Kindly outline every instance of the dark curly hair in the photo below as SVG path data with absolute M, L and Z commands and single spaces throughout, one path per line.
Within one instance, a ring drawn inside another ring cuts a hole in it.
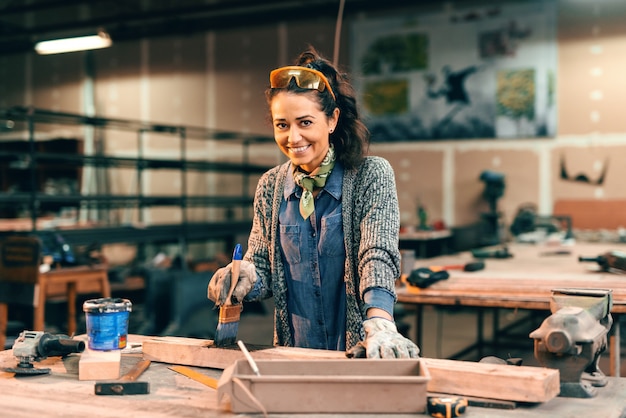
M 295 61 L 295 65 L 312 68 L 323 73 L 326 77 L 336 97 L 336 101 L 327 89 L 321 92 L 315 90 L 300 88 L 293 79 L 286 88 L 267 88 L 266 93 L 266 98 L 269 105 L 277 93 L 281 91 L 290 91 L 302 94 L 314 95 L 317 99 L 323 112 L 330 118 L 335 108 L 339 108 L 340 112 L 338 123 L 330 138 L 335 150 L 337 159 L 347 168 L 356 168 L 361 162 L 369 150 L 370 134 L 364 123 L 360 120 L 357 105 L 355 92 L 346 73 L 341 72 L 328 60 L 324 58 L 312 47 L 308 47 Z

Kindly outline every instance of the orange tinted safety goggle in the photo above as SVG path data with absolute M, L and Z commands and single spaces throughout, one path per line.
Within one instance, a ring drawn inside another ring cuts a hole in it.
M 319 71 L 307 67 L 295 66 L 287 66 L 273 70 L 270 74 L 270 84 L 271 88 L 284 88 L 288 87 L 290 80 L 294 78 L 298 87 L 306 89 L 315 89 L 321 92 L 325 89 L 328 89 L 334 100 L 337 101 L 335 95 L 325 75 Z

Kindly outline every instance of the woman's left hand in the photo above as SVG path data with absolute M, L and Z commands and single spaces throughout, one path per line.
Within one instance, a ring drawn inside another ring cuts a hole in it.
M 367 358 L 418 358 L 420 350 L 415 343 L 398 332 L 394 322 L 380 317 L 375 317 L 365 320 L 363 324 L 366 334 L 365 341 L 361 343 L 365 348 Z

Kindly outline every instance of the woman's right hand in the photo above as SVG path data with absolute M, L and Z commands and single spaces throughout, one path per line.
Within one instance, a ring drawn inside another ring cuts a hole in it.
M 227 265 L 215 271 L 208 285 L 207 297 L 214 302 L 216 306 L 221 306 L 226 302 L 231 282 L 231 278 L 232 262 Z M 239 278 L 232 295 L 231 302 L 235 304 L 242 302 L 244 298 L 252 289 L 256 280 L 256 273 L 254 265 L 247 261 L 241 260 Z

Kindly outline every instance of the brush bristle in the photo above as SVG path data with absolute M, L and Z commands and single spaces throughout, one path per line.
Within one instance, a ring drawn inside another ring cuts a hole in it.
M 218 347 L 223 347 L 233 345 L 236 343 L 239 322 L 242 305 L 229 305 L 227 306 L 221 306 L 219 312 L 219 319 L 214 340 L 215 345 Z

